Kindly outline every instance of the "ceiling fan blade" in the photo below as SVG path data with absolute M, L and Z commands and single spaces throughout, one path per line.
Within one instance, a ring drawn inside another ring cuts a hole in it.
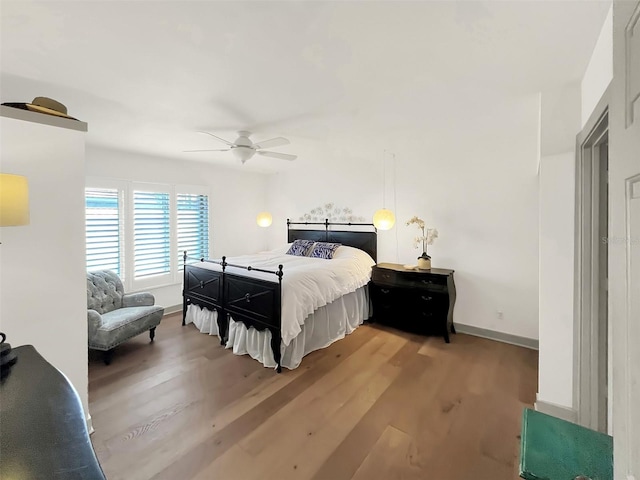
M 210 149 L 190 150 L 183 150 L 183 152 L 224 152 L 232 150 L 229 148 L 227 149 Z
M 213 137 L 222 142 L 230 146 L 231 146 L 235 145 L 233 143 L 226 140 L 211 133 L 203 131 L 199 131 L 198 133 L 201 133 L 206 134 Z
M 275 152 L 265 151 L 258 150 L 257 153 L 264 156 L 267 156 L 281 159 L 291 161 L 295 160 L 298 157 L 295 155 L 287 154 Z
M 283 137 L 273 138 L 268 140 L 262 141 L 252 146 L 258 149 L 276 147 L 290 144 L 289 140 Z

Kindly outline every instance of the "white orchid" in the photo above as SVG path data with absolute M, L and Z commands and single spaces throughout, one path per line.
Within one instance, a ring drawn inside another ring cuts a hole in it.
M 407 226 L 411 224 L 417 224 L 419 228 L 423 229 L 424 230 L 425 225 L 424 221 L 416 216 L 415 216 L 406 222 L 406 224 Z
M 438 230 L 435 228 L 428 228 L 427 231 L 426 240 L 428 245 L 432 245 L 435 239 L 438 238 Z
M 406 222 L 406 227 L 412 224 L 416 224 L 423 234 L 414 238 L 414 248 L 418 249 L 421 245 L 425 254 L 426 254 L 427 250 L 427 245 L 432 245 L 435 239 L 438 238 L 438 230 L 435 228 L 427 228 L 425 232 L 425 222 L 421 219 L 415 216 Z

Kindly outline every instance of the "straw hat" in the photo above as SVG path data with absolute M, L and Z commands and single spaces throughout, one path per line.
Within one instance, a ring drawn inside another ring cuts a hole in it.
M 58 116 L 66 118 L 72 118 L 67 114 L 67 110 L 66 106 L 59 102 L 50 98 L 46 97 L 35 97 L 33 101 L 29 104 L 28 102 L 26 105 L 27 109 L 37 112 Z
M 13 102 L 4 103 L 1 105 L 17 108 L 34 111 L 34 112 L 43 113 L 60 117 L 77 120 L 67 114 L 67 109 L 65 105 L 57 101 L 47 97 L 37 97 L 30 103 L 21 103 Z

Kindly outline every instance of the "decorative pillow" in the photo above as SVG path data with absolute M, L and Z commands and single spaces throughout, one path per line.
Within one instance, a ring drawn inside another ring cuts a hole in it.
M 311 240 L 306 240 L 298 239 L 293 242 L 286 254 L 290 255 L 299 256 L 307 256 L 311 250 L 315 242 Z
M 340 243 L 336 243 L 316 242 L 309 256 L 315 258 L 332 259 L 336 251 L 341 245 Z

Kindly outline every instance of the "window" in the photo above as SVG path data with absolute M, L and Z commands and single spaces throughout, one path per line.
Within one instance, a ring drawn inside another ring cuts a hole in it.
M 208 189 L 203 187 L 150 184 L 103 179 L 89 178 L 85 189 L 86 211 L 86 244 L 87 270 L 112 269 L 124 280 L 126 290 L 138 290 L 181 282 L 183 266 L 182 251 L 187 250 L 190 257 L 208 257 L 210 245 Z
M 170 237 L 170 204 L 169 193 L 133 191 L 134 241 L 134 277 L 136 278 L 167 273 L 171 272 L 170 259 L 171 252 Z
M 180 193 L 176 195 L 178 259 L 179 265 L 179 269 L 183 270 L 183 252 L 186 250 L 189 256 L 197 258 L 208 258 L 209 246 L 209 240 L 208 221 L 209 217 L 208 202 L 208 195 L 186 194 Z
M 110 269 L 121 275 L 121 250 L 120 205 L 118 189 L 87 188 L 85 192 L 86 206 L 86 256 L 87 270 Z

